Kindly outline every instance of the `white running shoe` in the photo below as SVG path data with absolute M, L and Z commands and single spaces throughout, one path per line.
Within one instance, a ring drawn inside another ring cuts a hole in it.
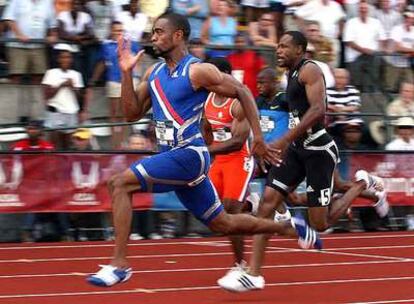
M 280 213 L 276 210 L 275 212 L 274 221 L 277 222 L 283 222 L 290 221 L 292 217 L 290 212 L 287 208 L 286 211 L 287 212 L 283 213 L 284 214 Z
M 132 268 L 124 269 L 120 269 L 111 265 L 98 265 L 102 268 L 96 273 L 91 275 L 87 278 L 87 282 L 93 285 L 103 287 L 109 287 L 114 285 L 118 283 L 124 282 L 130 279 L 132 275 Z
M 237 277 L 244 273 L 246 273 L 247 267 L 247 263 L 244 261 L 243 261 L 239 264 L 240 263 L 235 263 L 234 267 L 233 267 L 229 270 L 227 272 L 224 276 L 217 281 L 217 282 L 221 287 L 221 284 L 226 284 L 226 281 L 231 280 L 235 277 Z
M 378 198 L 378 200 L 374 205 L 374 207 L 377 213 L 381 218 L 385 217 L 388 213 L 390 208 L 389 204 L 387 200 L 387 195 L 386 191 L 378 191 L 374 194 L 376 194 Z
M 355 174 L 355 180 L 357 181 L 364 180 L 366 184 L 366 190 L 377 191 L 383 191 L 384 189 L 384 183 L 381 177 L 369 174 L 367 171 L 363 170 L 358 170 Z
M 251 204 L 251 214 L 255 216 L 258 212 L 260 200 L 260 198 L 259 194 L 255 192 L 251 192 L 246 198 L 245 201 Z
M 253 276 L 248 274 L 245 272 L 238 275 L 229 276 L 226 280 L 222 280 L 223 278 L 218 281 L 218 285 L 222 288 L 228 291 L 233 292 L 243 292 L 255 290 L 259 290 L 263 289 L 265 285 L 265 281 L 263 276 Z

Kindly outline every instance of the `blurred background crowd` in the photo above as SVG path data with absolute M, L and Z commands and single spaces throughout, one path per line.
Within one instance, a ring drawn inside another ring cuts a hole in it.
M 265 67 L 276 69 L 276 77 L 268 82 L 274 92 L 283 91 L 286 86 L 285 71 L 277 67 L 275 50 L 282 33 L 287 30 L 301 30 L 309 41 L 306 57 L 317 61 L 324 73 L 327 86 L 328 108 L 326 123 L 330 132 L 335 136 L 341 151 L 390 150 L 414 150 L 414 2 L 410 0 L 169 0 L 0 0 L 0 146 L 2 150 L 138 150 L 151 151 L 155 149 L 150 117 L 133 125 L 124 123 L 120 102 L 120 73 L 117 63 L 117 39 L 122 34 L 130 41 L 133 53 L 145 47 L 148 51 L 143 64 L 134 71 L 134 78 L 137 85 L 146 68 L 158 60 L 150 55 L 151 30 L 154 20 L 167 10 L 188 16 L 192 29 L 189 45 L 192 53 L 203 60 L 216 56 L 227 57 L 233 68 L 233 76 L 249 87 L 255 97 L 259 98 L 257 76 Z M 173 216 L 167 215 L 163 217 L 163 234 L 171 236 Z M 343 178 L 349 178 L 345 160 L 340 167 Z M 406 226 L 414 230 L 414 219 Z M 28 222 L 30 227 L 34 226 L 32 217 Z

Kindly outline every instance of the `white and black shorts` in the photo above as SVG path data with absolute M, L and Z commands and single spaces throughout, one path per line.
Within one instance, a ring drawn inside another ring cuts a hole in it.
M 334 141 L 332 141 L 323 146 L 317 146 L 297 147 L 290 145 L 286 153 L 282 163 L 279 167 L 273 166 L 269 172 L 266 185 L 277 190 L 285 195 L 292 191 L 306 178 L 306 191 L 308 199 L 308 207 L 318 207 L 327 206 L 330 204 L 333 187 L 333 177 L 334 171 L 339 159 L 339 151 Z

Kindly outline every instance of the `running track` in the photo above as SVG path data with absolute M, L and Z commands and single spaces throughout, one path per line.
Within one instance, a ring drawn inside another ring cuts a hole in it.
M 112 244 L 107 242 L 35 244 L 0 244 L 0 304 L 10 303 L 17 304 L 100 304 L 141 303 L 149 304 L 252 303 L 414 303 L 414 233 L 406 232 L 390 233 L 369 233 L 335 234 L 324 236 L 325 250 L 321 252 L 298 250 L 295 241 L 276 237 L 271 240 L 264 271 L 267 284 L 265 290 L 241 294 L 232 294 L 219 289 L 214 282 L 225 273 L 232 261 L 232 255 L 226 238 L 212 238 L 147 241 L 139 241 L 131 243 L 129 254 L 134 273 L 130 281 L 111 288 L 99 288 L 87 285 L 84 277 L 97 269 L 97 264 L 107 263 L 112 251 Z M 251 240 L 247 239 L 247 251 L 251 251 Z

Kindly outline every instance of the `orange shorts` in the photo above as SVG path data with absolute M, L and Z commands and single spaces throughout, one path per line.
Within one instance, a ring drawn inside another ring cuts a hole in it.
M 253 175 L 254 169 L 254 158 L 252 157 L 239 156 L 225 157 L 218 156 L 214 160 L 209 171 L 209 176 L 218 193 L 221 200 L 228 199 L 236 200 L 240 202 L 244 201 L 249 183 Z

